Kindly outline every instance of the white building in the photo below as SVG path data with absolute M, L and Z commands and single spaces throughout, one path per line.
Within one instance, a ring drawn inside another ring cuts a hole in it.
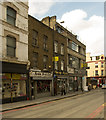
M 2 94 L 3 102 L 7 102 L 14 101 L 21 99 L 26 99 L 26 92 L 27 74 L 28 56 L 28 2 L 24 2 L 20 0 L 20 2 L 16 2 L 17 1 L 13 0 L 14 2 L 0 2 L 0 12 L 1 10 L 0 17 L 0 61 L 2 61 Z

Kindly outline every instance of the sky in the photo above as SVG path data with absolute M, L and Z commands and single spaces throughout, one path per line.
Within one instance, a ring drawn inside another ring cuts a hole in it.
M 52 16 L 56 15 L 57 17 L 57 22 L 65 21 L 63 22 L 65 23 L 61 24 L 61 25 L 73 33 L 73 34 L 78 35 L 78 40 L 85 44 L 86 46 L 86 51 L 87 53 L 90 52 L 92 57 L 93 56 L 104 54 L 104 3 L 102 0 L 98 2 L 97 1 L 95 2 L 71 2 L 67 1 L 65 2 L 61 2 L 54 0 L 49 0 L 49 3 L 47 0 L 43 0 L 43 2 L 42 2 L 39 0 L 39 2 L 35 0 L 29 0 L 29 14 L 39 20 L 43 19 L 43 18 L 48 16 Z

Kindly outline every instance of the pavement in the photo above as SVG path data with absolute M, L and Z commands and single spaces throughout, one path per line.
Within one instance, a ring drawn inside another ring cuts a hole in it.
M 36 105 L 48 102 L 62 99 L 69 97 L 71 97 L 76 96 L 80 94 L 84 94 L 88 92 L 84 91 L 83 92 L 81 91 L 75 91 L 77 92 L 72 92 L 65 94 L 67 95 L 63 95 L 61 96 L 60 94 L 55 96 L 51 96 L 39 98 L 37 98 L 33 100 L 29 100 L 16 102 L 10 103 L 2 104 L 2 112 L 11 110 L 15 109 L 19 109 L 25 107 Z M 91 91 L 93 91 L 92 89 Z

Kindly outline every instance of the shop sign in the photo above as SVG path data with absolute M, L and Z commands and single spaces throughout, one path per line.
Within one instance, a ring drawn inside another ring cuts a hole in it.
M 51 73 L 43 72 L 32 72 L 31 70 L 30 75 L 30 77 L 52 77 L 52 74 Z
M 74 73 L 74 69 L 70 68 L 68 68 L 68 73 Z
M 11 73 L 3 73 L 2 75 L 2 79 L 11 79 Z
M 59 57 L 57 56 L 55 57 L 54 58 L 53 56 L 52 61 L 59 61 Z
M 17 79 L 21 79 L 21 74 L 12 74 L 12 79 L 16 80 Z
M 27 78 L 26 74 L 12 74 L 12 79 L 17 80 L 26 79 Z M 11 73 L 3 73 L 2 75 L 2 79 L 11 79 Z

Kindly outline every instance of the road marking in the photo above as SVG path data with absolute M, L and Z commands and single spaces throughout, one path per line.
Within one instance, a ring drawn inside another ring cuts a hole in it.
M 95 117 L 103 110 L 104 106 L 104 104 L 101 105 L 101 106 L 94 111 L 89 115 L 85 118 L 91 118 L 91 119 Z

